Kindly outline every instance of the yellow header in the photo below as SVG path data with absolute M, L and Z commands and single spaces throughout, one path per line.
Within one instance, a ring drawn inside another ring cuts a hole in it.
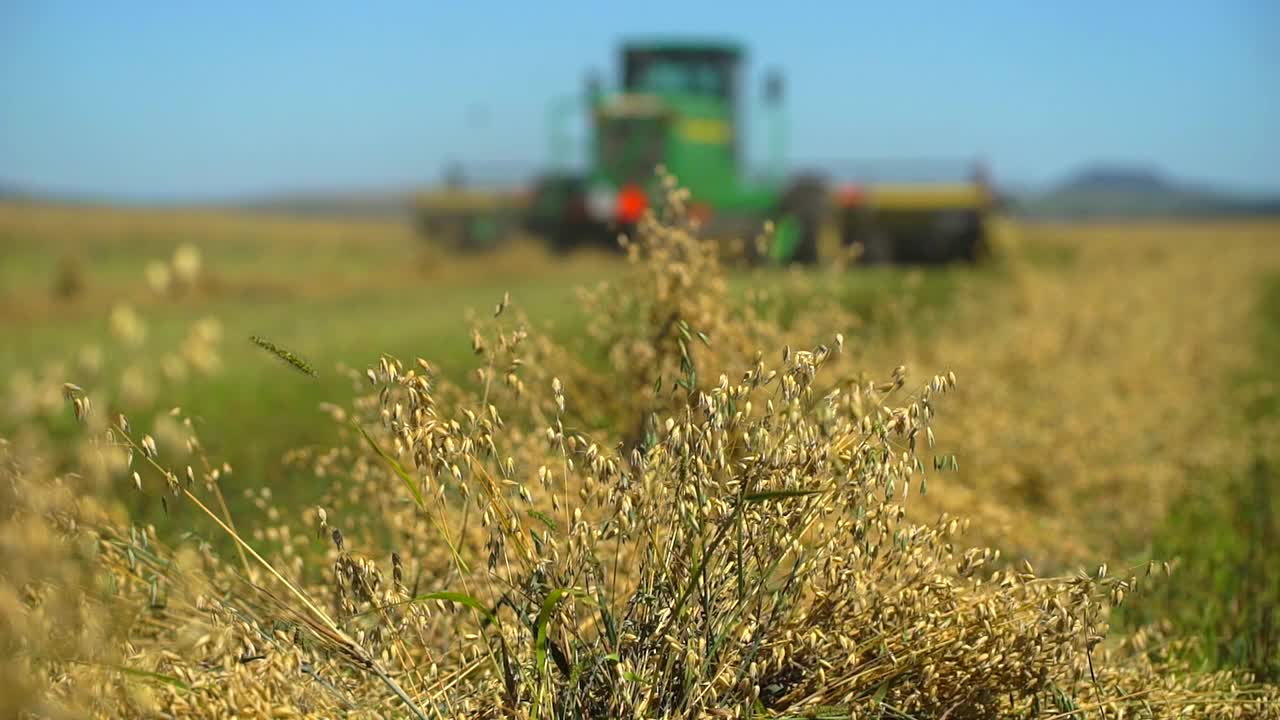
M 865 192 L 865 203 L 874 209 L 967 209 L 971 208 L 980 209 L 988 207 L 990 203 L 989 195 L 984 187 L 974 184 L 890 184 L 888 185 L 870 185 Z
M 418 209 L 427 210 L 456 211 L 490 211 L 519 208 L 524 205 L 524 197 L 520 193 L 478 190 L 474 189 L 440 189 L 418 193 L 414 199 L 414 204 Z

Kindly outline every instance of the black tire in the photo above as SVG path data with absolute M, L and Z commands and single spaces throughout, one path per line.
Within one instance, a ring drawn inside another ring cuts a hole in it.
M 550 251 L 557 256 L 566 256 L 573 250 L 577 243 L 570 235 L 569 231 L 562 227 L 557 227 L 543 233 L 544 238 Z
M 940 213 L 935 219 L 925 242 L 919 244 L 928 251 L 919 261 L 931 264 L 947 264 L 959 262 L 975 263 L 979 258 L 984 239 L 984 223 L 980 212 L 968 210 L 958 210 L 952 212 Z
M 590 231 L 580 224 L 567 223 L 555 227 L 549 234 L 549 245 L 554 254 L 561 256 L 565 256 L 582 249 L 592 244 Z
M 990 225 L 987 219 L 981 215 L 976 215 L 971 227 L 971 235 L 966 247 L 965 257 L 966 261 L 972 264 L 976 264 L 986 259 L 989 253 L 989 247 L 987 241 Z
M 777 214 L 778 219 L 790 215 L 800 223 L 801 237 L 790 261 L 807 265 L 817 264 L 819 258 L 819 236 L 824 222 L 829 211 L 829 190 L 826 182 L 821 177 L 803 176 L 793 181 L 781 198 Z
M 863 243 L 862 253 L 859 259 L 859 263 L 867 265 L 888 265 L 894 263 L 894 256 L 893 241 L 883 229 L 872 226 L 861 239 Z
M 552 252 L 562 255 L 574 250 L 582 241 L 581 221 L 574 219 L 573 205 L 580 200 L 585 191 L 585 179 L 579 176 L 559 173 L 551 173 L 539 177 L 534 183 L 529 207 L 521 224 L 529 234 L 542 238 Z

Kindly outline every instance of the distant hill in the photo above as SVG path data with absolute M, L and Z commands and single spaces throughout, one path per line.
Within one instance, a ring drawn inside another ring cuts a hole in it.
M 0 201 L 17 202 L 27 202 L 42 199 L 42 197 L 39 193 L 35 193 L 22 186 L 0 180 Z
M 334 217 L 398 218 L 408 216 L 413 205 L 410 193 L 386 191 L 365 193 L 317 192 L 306 192 L 274 195 L 240 201 L 233 201 L 217 204 L 220 206 L 242 211 L 299 216 Z
M 85 205 L 161 209 L 198 208 L 305 217 L 342 217 L 397 218 L 409 216 L 412 205 L 411 192 L 394 190 L 364 191 L 307 191 L 274 193 L 251 196 L 214 199 L 140 199 L 112 197 L 59 191 L 38 190 L 0 180 L 0 202 L 64 205 Z
M 44 204 L 63 205 L 100 205 L 109 203 L 92 195 L 61 191 L 49 191 L 45 190 L 0 180 L 0 202 L 40 205 Z
M 1018 215 L 1033 218 L 1072 220 L 1097 219 L 1202 218 L 1280 215 L 1280 195 L 1269 196 L 1251 195 L 1174 180 L 1157 170 L 1117 166 L 1095 166 L 1081 170 L 1047 192 L 1022 194 L 1012 199 L 1011 208 Z
M 1062 184 L 1060 189 L 1073 190 L 1101 190 L 1125 192 L 1162 192 L 1174 190 L 1173 183 L 1156 170 L 1135 168 L 1101 166 L 1089 168 L 1079 172 Z

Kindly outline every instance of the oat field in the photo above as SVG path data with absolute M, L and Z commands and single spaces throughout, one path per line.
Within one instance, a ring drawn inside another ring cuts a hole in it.
M 676 188 L 620 257 L 595 253 L 558 258 L 523 240 L 484 257 L 445 256 L 397 222 L 289 219 L 207 212 L 0 205 L 0 717 L 827 718 L 1280 718 L 1280 499 L 1280 386 L 1280 221 L 1063 225 L 1001 223 L 995 256 L 981 267 L 937 269 L 740 269 L 687 229 Z

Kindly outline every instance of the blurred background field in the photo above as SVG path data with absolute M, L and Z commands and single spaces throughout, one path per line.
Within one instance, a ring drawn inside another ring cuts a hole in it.
M 142 396 L 194 409 L 215 434 L 209 437 L 211 451 L 234 466 L 249 488 L 269 484 L 287 500 L 296 499 L 282 458 L 293 448 L 331 443 L 333 427 L 319 405 L 350 395 L 350 383 L 336 369 L 369 363 L 369 347 L 399 357 L 424 357 L 461 382 L 473 365 L 469 319 L 483 316 L 504 293 L 510 293 L 532 322 L 571 344 L 583 319 L 577 291 L 620 278 L 626 265 L 614 252 L 586 250 L 561 259 L 530 238 L 516 239 L 496 253 L 472 257 L 449 254 L 420 236 L 410 224 L 398 220 L 317 219 L 210 211 L 159 211 L 10 204 L 0 208 L 5 274 L 0 311 L 7 339 L 0 351 L 0 368 L 16 391 L 34 375 L 87 374 L 109 383 L 129 375 L 156 388 Z M 825 275 L 827 282 L 811 288 L 803 272 L 769 269 L 738 273 L 731 281 L 739 298 L 751 287 L 782 289 L 777 302 L 800 314 L 814 294 L 835 291 L 841 302 L 871 319 L 884 297 L 917 299 L 926 306 L 943 306 L 955 286 L 992 275 L 991 269 L 950 268 L 927 272 L 885 269 Z M 165 357 L 180 358 L 194 327 L 209 318 L 212 336 L 209 351 L 217 355 L 217 371 L 205 377 L 176 361 L 167 375 Z M 248 339 L 255 334 L 292 349 L 322 371 L 315 379 L 295 378 Z M 191 280 L 184 284 L 173 269 L 184 250 L 199 258 Z M 322 488 L 296 487 L 298 502 L 314 502 Z M 167 380 L 173 391 L 159 391 Z

